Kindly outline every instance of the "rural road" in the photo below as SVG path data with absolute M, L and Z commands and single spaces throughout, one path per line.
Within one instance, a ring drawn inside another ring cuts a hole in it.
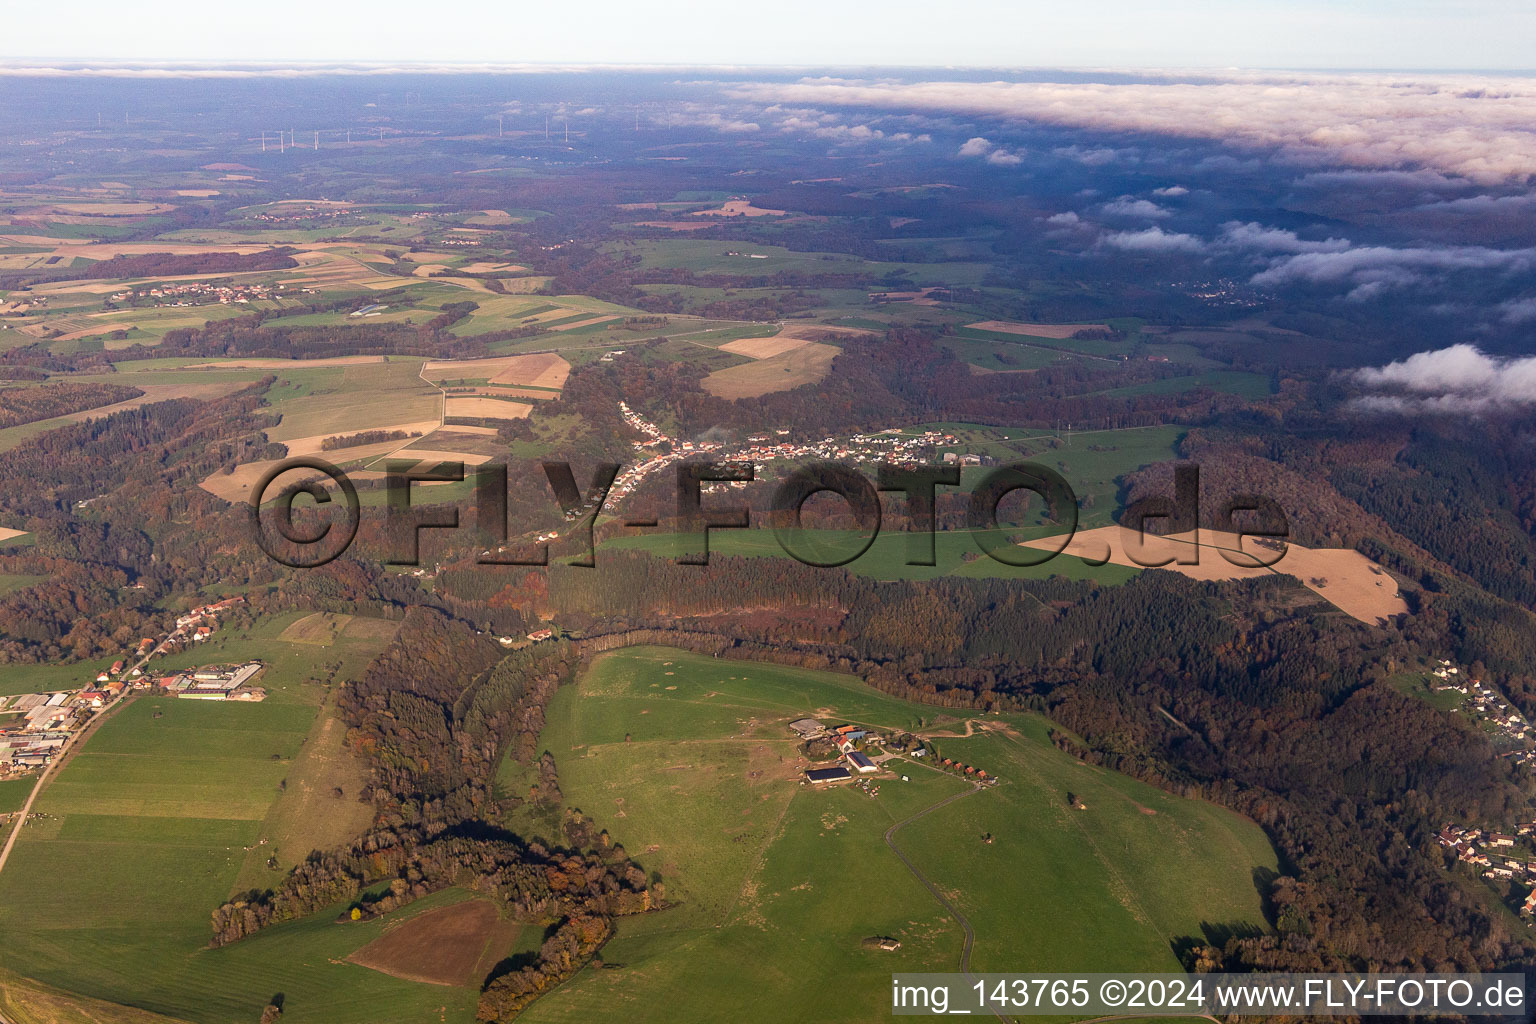
M 912 822 L 965 797 L 980 791 L 980 787 L 973 787 L 967 790 L 943 799 L 892 825 L 884 835 L 884 841 L 912 874 L 955 919 L 962 927 L 964 935 L 960 964 L 960 972 L 968 974 L 970 957 L 974 941 L 974 929 L 959 910 L 907 856 L 895 843 L 893 838 L 896 832 Z
M 0 872 L 4 869 L 16 841 L 37 797 L 51 779 L 71 758 L 72 754 L 110 715 L 116 708 L 130 697 L 132 689 L 125 687 L 121 694 L 96 713 L 85 728 L 71 735 L 59 749 L 58 753 L 39 775 L 26 801 L 16 816 L 14 824 L 0 852 Z M 119 682 L 129 680 L 135 670 L 141 671 L 151 658 L 165 649 L 166 643 L 181 633 L 177 628 L 139 658 L 137 662 L 118 675 Z
M 969 977 L 969 963 L 975 937 L 973 927 L 959 910 L 937 887 L 905 854 L 895 843 L 893 838 L 896 832 L 912 822 L 965 797 L 981 791 L 981 787 L 975 786 L 969 789 L 941 800 L 892 825 L 884 835 L 885 843 L 914 876 L 962 927 L 964 936 L 960 962 L 960 972 Z M 1008 1019 L 994 1009 L 994 1015 L 1004 1022 Z
M 16 841 L 37 797 L 55 773 L 70 760 L 70 754 L 82 744 L 87 736 L 94 732 L 116 706 L 126 699 L 130 691 L 126 690 L 120 696 L 94 716 L 86 728 L 69 737 L 61 747 L 58 755 L 43 769 L 23 806 L 18 812 L 13 826 L 0 853 L 0 872 L 4 869 Z

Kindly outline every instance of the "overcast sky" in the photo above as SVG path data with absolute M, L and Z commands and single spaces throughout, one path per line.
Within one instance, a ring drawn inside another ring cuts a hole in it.
M 171 60 L 601 62 L 605 63 L 914 65 L 1462 69 L 1529 70 L 1536 66 L 1536 4 L 1529 0 L 1071 0 L 781 0 L 769 4 L 662 0 L 569 0 L 563 3 L 385 0 L 343 4 L 321 0 L 265 0 L 255 4 L 184 0 L 70 0 L 14 0 L 6 5 L 0 57 Z

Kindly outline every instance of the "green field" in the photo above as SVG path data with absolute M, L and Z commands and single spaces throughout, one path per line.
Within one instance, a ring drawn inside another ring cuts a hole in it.
M 0 696 L 34 692 L 48 692 L 63 689 L 76 689 L 85 687 L 94 680 L 98 672 L 108 667 L 113 659 L 105 658 L 94 661 L 60 665 L 37 665 L 13 663 L 0 666 Z
M 1417 698 L 1443 711 L 1453 711 L 1460 707 L 1467 699 L 1467 695 L 1450 689 L 1431 689 L 1433 677 L 1426 671 L 1403 671 L 1390 676 L 1388 682 L 1397 690 L 1405 695 Z
M 907 536 L 900 531 L 882 530 L 865 552 L 844 567 L 853 573 L 878 579 L 927 579 L 948 575 L 976 578 L 1041 579 L 1058 576 L 1076 580 L 1088 579 L 1111 585 L 1127 581 L 1141 570 L 1110 564 L 1095 567 L 1072 555 L 1061 555 L 1035 566 L 1013 567 L 982 554 L 969 530 L 943 531 L 935 534 L 935 566 L 908 566 Z M 709 533 L 710 557 L 790 557 L 772 531 L 765 529 L 739 530 L 720 529 Z M 640 550 L 665 559 L 703 550 L 702 535 L 650 530 L 632 535 L 609 538 L 599 546 L 605 550 Z M 849 530 L 805 530 L 798 533 L 806 546 L 822 553 L 815 558 L 827 563 L 859 549 L 865 535 Z M 1021 536 L 1042 536 L 1051 531 L 1035 528 L 1018 531 Z
M 401 358 L 383 363 L 352 364 L 342 367 L 341 379 L 334 392 L 321 391 L 276 402 L 283 419 L 268 435 L 276 440 L 285 440 L 341 431 L 355 431 L 438 418 L 441 408 L 441 393 L 419 377 L 424 361 L 418 358 Z
M 637 648 L 603 656 L 577 686 L 561 689 L 550 706 L 543 742 L 556 758 L 565 803 L 591 816 L 649 871 L 660 874 L 674 909 L 621 921 L 617 936 L 601 952 L 606 969 L 588 968 L 525 1012 L 527 1022 L 730 1020 L 844 1021 L 884 1016 L 892 971 L 959 969 L 961 927 L 886 847 L 883 836 L 893 825 L 952 795 L 969 794 L 896 831 L 894 841 L 960 908 L 977 932 L 972 966 L 988 970 L 1178 970 L 1172 944 L 1202 934 L 1202 926 L 1264 928 L 1253 872 L 1275 868 L 1275 855 L 1256 825 L 1211 805 L 1177 798 L 1112 773 L 1082 765 L 1049 745 L 1041 719 L 973 716 L 988 728 L 969 739 L 929 737 L 947 753 L 989 768 L 1004 784 L 979 791 L 922 763 L 898 762 L 911 781 L 886 777 L 873 798 L 850 786 L 816 791 L 798 784 L 798 751 L 784 723 L 802 716 L 953 734 L 970 731 L 960 716 L 884 696 L 849 676 L 716 659 L 663 648 Z M 519 793 L 527 783 L 526 770 L 508 765 L 499 779 L 504 792 Z M 523 809 L 511 823 L 532 832 L 555 824 Z M 887 934 L 903 943 L 895 952 L 866 949 L 861 940 Z M 1071 809 L 1068 792 L 1086 808 Z
M 35 777 L 29 776 L 21 778 L 0 781 L 0 814 L 8 814 L 17 811 L 23 805 L 35 782 Z
M 44 581 L 47 577 L 38 575 L 20 574 L 0 574 L 0 596 Z
M 1097 394 L 1107 397 L 1133 397 L 1156 394 L 1168 394 L 1205 388 L 1251 399 L 1267 398 L 1272 392 L 1268 375 L 1236 371 L 1214 371 L 1185 376 L 1163 378 L 1158 380 L 1106 390 Z
M 333 925 L 334 913 L 275 927 L 225 949 L 207 950 L 210 911 L 243 886 L 276 878 L 265 862 L 274 856 L 284 868 L 305 856 L 305 838 L 326 831 L 332 759 L 339 755 L 337 732 L 323 735 L 325 688 L 305 680 L 333 665 L 341 678 L 353 677 L 380 648 L 386 630 L 345 628 L 327 647 L 276 639 L 301 616 L 289 613 L 166 660 L 159 668 L 261 657 L 270 667 L 259 681 L 270 693 L 262 703 L 207 702 L 141 695 L 110 717 L 42 793 L 0 879 L 0 926 L 8 969 L 70 991 L 198 1022 L 241 1024 L 255 1018 L 275 992 L 288 996 L 284 1019 L 325 1024 L 371 1024 L 382 1019 L 469 1021 L 476 992 L 403 982 L 342 961 L 349 952 L 378 936 L 382 923 L 354 927 Z M 302 799 L 305 785 L 324 789 L 319 803 Z

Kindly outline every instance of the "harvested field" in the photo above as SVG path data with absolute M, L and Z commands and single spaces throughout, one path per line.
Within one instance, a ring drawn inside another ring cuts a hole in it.
M 548 328 L 551 332 L 564 332 L 597 325 L 619 319 L 619 315 L 613 314 L 593 316 L 569 323 L 555 325 Z
M 772 337 L 741 339 L 719 346 L 720 350 L 754 359 L 764 359 L 779 355 L 809 343 L 807 339 L 782 335 Z
M 423 370 L 423 377 L 436 382 L 484 378 L 492 384 L 544 388 L 558 390 L 563 387 L 571 369 L 569 362 L 554 352 L 537 354 L 500 356 L 477 359 L 427 362 Z
M 488 377 L 491 383 L 500 385 L 529 386 L 540 388 L 562 389 L 572 369 L 570 363 L 557 353 L 539 353 L 535 354 L 506 357 L 502 361 L 502 367 Z
M 1078 331 L 1089 330 L 1112 330 L 1108 325 L 1100 323 L 1070 324 L 1034 324 L 989 320 L 964 325 L 972 329 L 1053 339 L 1071 339 Z
M 400 287 L 401 278 L 385 276 L 362 262 L 340 254 L 317 250 L 309 250 L 293 255 L 300 266 L 288 272 L 299 276 L 281 279 L 280 284 L 319 287 L 337 287 L 347 285 L 356 285 L 373 290 L 383 290 Z
M 294 621 L 279 634 L 278 639 L 284 642 L 327 646 L 339 639 L 368 640 L 386 643 L 393 638 L 399 627 L 399 622 L 380 618 L 336 613 L 316 612 Z
M 1216 581 L 1247 578 L 1268 574 L 1288 574 L 1296 577 L 1307 587 L 1349 615 L 1368 624 L 1409 611 L 1394 578 L 1362 554 L 1351 549 L 1310 549 L 1290 542 L 1283 557 L 1271 568 L 1254 565 L 1235 565 L 1222 555 L 1224 551 L 1240 561 L 1249 554 L 1267 561 L 1274 556 L 1250 537 L 1244 546 L 1237 534 L 1201 529 L 1197 544 L 1190 534 L 1147 538 L 1140 556 L 1145 563 L 1199 547 L 1200 563 L 1191 566 L 1172 563 L 1162 567 L 1198 580 Z M 1118 525 L 1077 533 L 1062 553 L 1127 566 L 1138 565 L 1125 550 L 1126 534 Z M 1044 538 L 1026 542 L 1025 546 L 1052 550 L 1060 540 Z
M 719 346 L 719 350 L 757 360 L 769 359 L 797 349 L 808 344 L 820 342 L 840 335 L 845 336 L 870 335 L 870 332 L 859 329 L 817 325 L 795 324 L 781 328 L 776 335 L 764 338 L 747 338 L 735 340 Z
M 0 541 L 6 541 L 26 535 L 28 531 L 9 528 L 0 527 Z
M 490 460 L 492 455 L 441 449 L 421 448 L 405 448 L 396 453 L 397 458 L 415 458 L 429 463 L 440 462 L 460 462 L 467 466 L 477 466 Z
M 201 488 L 216 496 L 232 503 L 244 503 L 250 501 L 252 488 L 272 466 L 276 465 L 282 460 L 262 460 L 239 465 L 229 474 L 218 470 L 198 484 Z
M 480 261 L 457 268 L 460 272 L 472 274 L 508 272 L 512 273 L 524 271 L 528 268 L 519 265 L 501 262 L 488 262 Z
M 426 362 L 421 373 L 424 378 L 431 381 L 486 378 L 490 379 L 507 368 L 516 359 L 527 357 L 505 356 L 494 356 L 482 358 L 457 360 L 434 360 Z
M 287 447 L 289 456 L 317 455 L 331 462 L 348 461 L 374 454 L 381 454 L 416 440 L 421 440 L 439 426 L 439 420 L 433 419 L 390 425 L 369 429 L 422 435 L 416 438 L 403 438 L 369 444 L 324 450 L 323 444 L 328 438 L 349 436 L 347 431 L 315 435 L 283 441 Z
M 755 207 L 750 200 L 734 200 L 726 202 L 720 207 L 716 209 L 698 211 L 690 215 L 697 217 L 728 217 L 743 216 L 748 217 L 785 216 L 787 211 Z
M 193 198 L 207 198 L 217 196 L 221 194 L 219 190 L 211 189 L 185 189 L 176 191 L 177 196 Z
M 178 255 L 190 255 L 217 252 L 249 254 L 265 251 L 272 247 L 264 244 L 215 244 L 166 241 L 124 243 L 105 243 L 84 239 L 72 239 L 47 236 L 8 234 L 0 236 L 0 241 L 23 246 L 47 246 L 53 248 L 52 255 L 75 256 L 105 261 L 119 255 L 141 255 L 149 253 L 166 253 Z
M 353 619 L 352 615 L 317 612 L 296 620 L 279 634 L 278 639 L 286 642 L 326 646 L 332 642 Z
M 460 417 L 474 419 L 492 419 L 513 420 L 527 418 L 532 410 L 532 406 L 527 403 L 480 397 L 471 397 L 463 398 L 449 397 L 446 402 L 445 417 Z
M 268 357 L 258 357 L 224 360 L 215 362 L 201 361 L 184 364 L 179 368 L 190 369 L 286 369 L 382 363 L 386 361 L 386 357 L 379 355 L 354 355 L 302 360 Z
M 393 639 L 398 631 L 400 624 L 396 621 L 368 616 L 353 616 L 350 621 L 342 630 L 343 639 L 366 640 L 387 643 Z
M 816 382 L 824 378 L 841 349 L 819 342 L 807 342 L 785 352 L 749 363 L 716 371 L 703 378 L 703 387 L 712 394 L 725 399 L 751 398 Z
M 502 921 L 495 908 L 484 900 L 472 899 L 447 907 L 426 911 L 390 928 L 379 938 L 359 949 L 347 958 L 350 962 L 402 979 L 438 985 L 465 986 L 478 983 L 480 979 L 474 972 L 493 940 L 505 950 L 515 935 L 516 927 Z

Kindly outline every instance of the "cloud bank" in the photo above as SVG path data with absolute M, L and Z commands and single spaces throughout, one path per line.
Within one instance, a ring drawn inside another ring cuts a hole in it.
M 913 83 L 822 78 L 790 83 L 746 83 L 727 90 L 738 98 L 762 102 L 791 102 L 816 106 L 847 106 L 985 116 L 1128 133 L 1150 133 L 1212 140 L 1279 151 L 1288 159 L 1301 163 L 1375 169 L 1423 169 L 1489 183 L 1521 181 L 1536 174 L 1536 79 L 1460 75 L 1256 75 L 1194 76 L 1135 83 L 934 81 Z
M 1444 349 L 1420 353 L 1381 367 L 1356 369 L 1349 376 L 1367 392 L 1352 403 L 1356 409 L 1369 412 L 1418 413 L 1440 413 L 1466 415 L 1523 410 L 1536 405 L 1536 357 L 1504 358 L 1489 356 L 1470 344 L 1459 344 Z

